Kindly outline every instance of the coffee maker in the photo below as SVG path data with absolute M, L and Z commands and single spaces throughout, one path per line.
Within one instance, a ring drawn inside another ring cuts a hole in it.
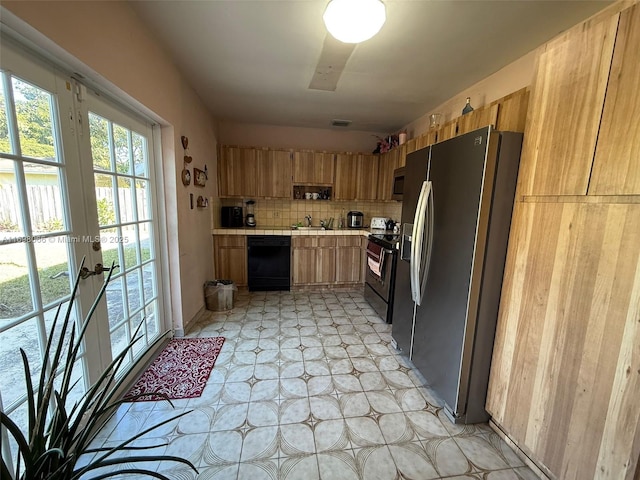
M 245 202 L 247 206 L 246 209 L 247 212 L 245 221 L 245 225 L 248 227 L 256 227 L 256 224 L 254 212 L 254 207 L 255 201 L 253 200 L 249 200 Z

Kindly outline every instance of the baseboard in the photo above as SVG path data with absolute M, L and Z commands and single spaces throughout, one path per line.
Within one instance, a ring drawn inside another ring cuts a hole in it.
M 489 426 L 516 454 L 541 480 L 556 480 L 556 477 L 551 474 L 544 466 L 539 465 L 531 459 L 530 455 L 517 445 L 501 428 L 493 419 L 489 419 Z
M 181 328 L 174 328 L 174 337 L 180 338 L 185 336 L 185 332 L 189 331 L 189 328 L 197 322 L 205 313 L 207 311 L 205 306 L 203 305 L 197 313 Z

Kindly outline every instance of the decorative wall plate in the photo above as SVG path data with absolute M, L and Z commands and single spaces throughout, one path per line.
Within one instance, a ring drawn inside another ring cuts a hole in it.
M 187 186 L 190 185 L 191 181 L 191 174 L 189 170 L 185 168 L 185 169 L 182 170 L 182 175 L 181 173 L 182 181 L 183 185 Z

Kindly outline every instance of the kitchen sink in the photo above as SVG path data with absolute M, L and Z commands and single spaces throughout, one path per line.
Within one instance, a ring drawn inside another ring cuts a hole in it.
M 292 227 L 293 230 L 308 230 L 306 231 L 313 230 L 311 231 L 315 230 L 316 231 L 325 230 L 325 227 L 319 226 L 310 226 L 308 227 L 303 226 L 299 227 Z

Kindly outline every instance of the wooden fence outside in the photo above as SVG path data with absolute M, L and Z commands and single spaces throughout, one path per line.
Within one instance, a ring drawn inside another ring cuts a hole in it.
M 27 196 L 31 219 L 32 229 L 37 230 L 51 221 L 62 221 L 64 214 L 59 185 L 27 185 Z M 12 184 L 0 185 L 0 226 L 20 225 L 21 207 L 17 186 Z M 133 200 L 129 189 L 118 189 L 118 196 L 120 212 L 120 222 L 126 222 L 135 221 Z M 113 206 L 113 190 L 108 187 L 97 187 L 96 192 L 96 200 L 107 199 Z M 146 190 L 136 188 L 137 204 L 139 210 L 145 208 L 147 200 Z

